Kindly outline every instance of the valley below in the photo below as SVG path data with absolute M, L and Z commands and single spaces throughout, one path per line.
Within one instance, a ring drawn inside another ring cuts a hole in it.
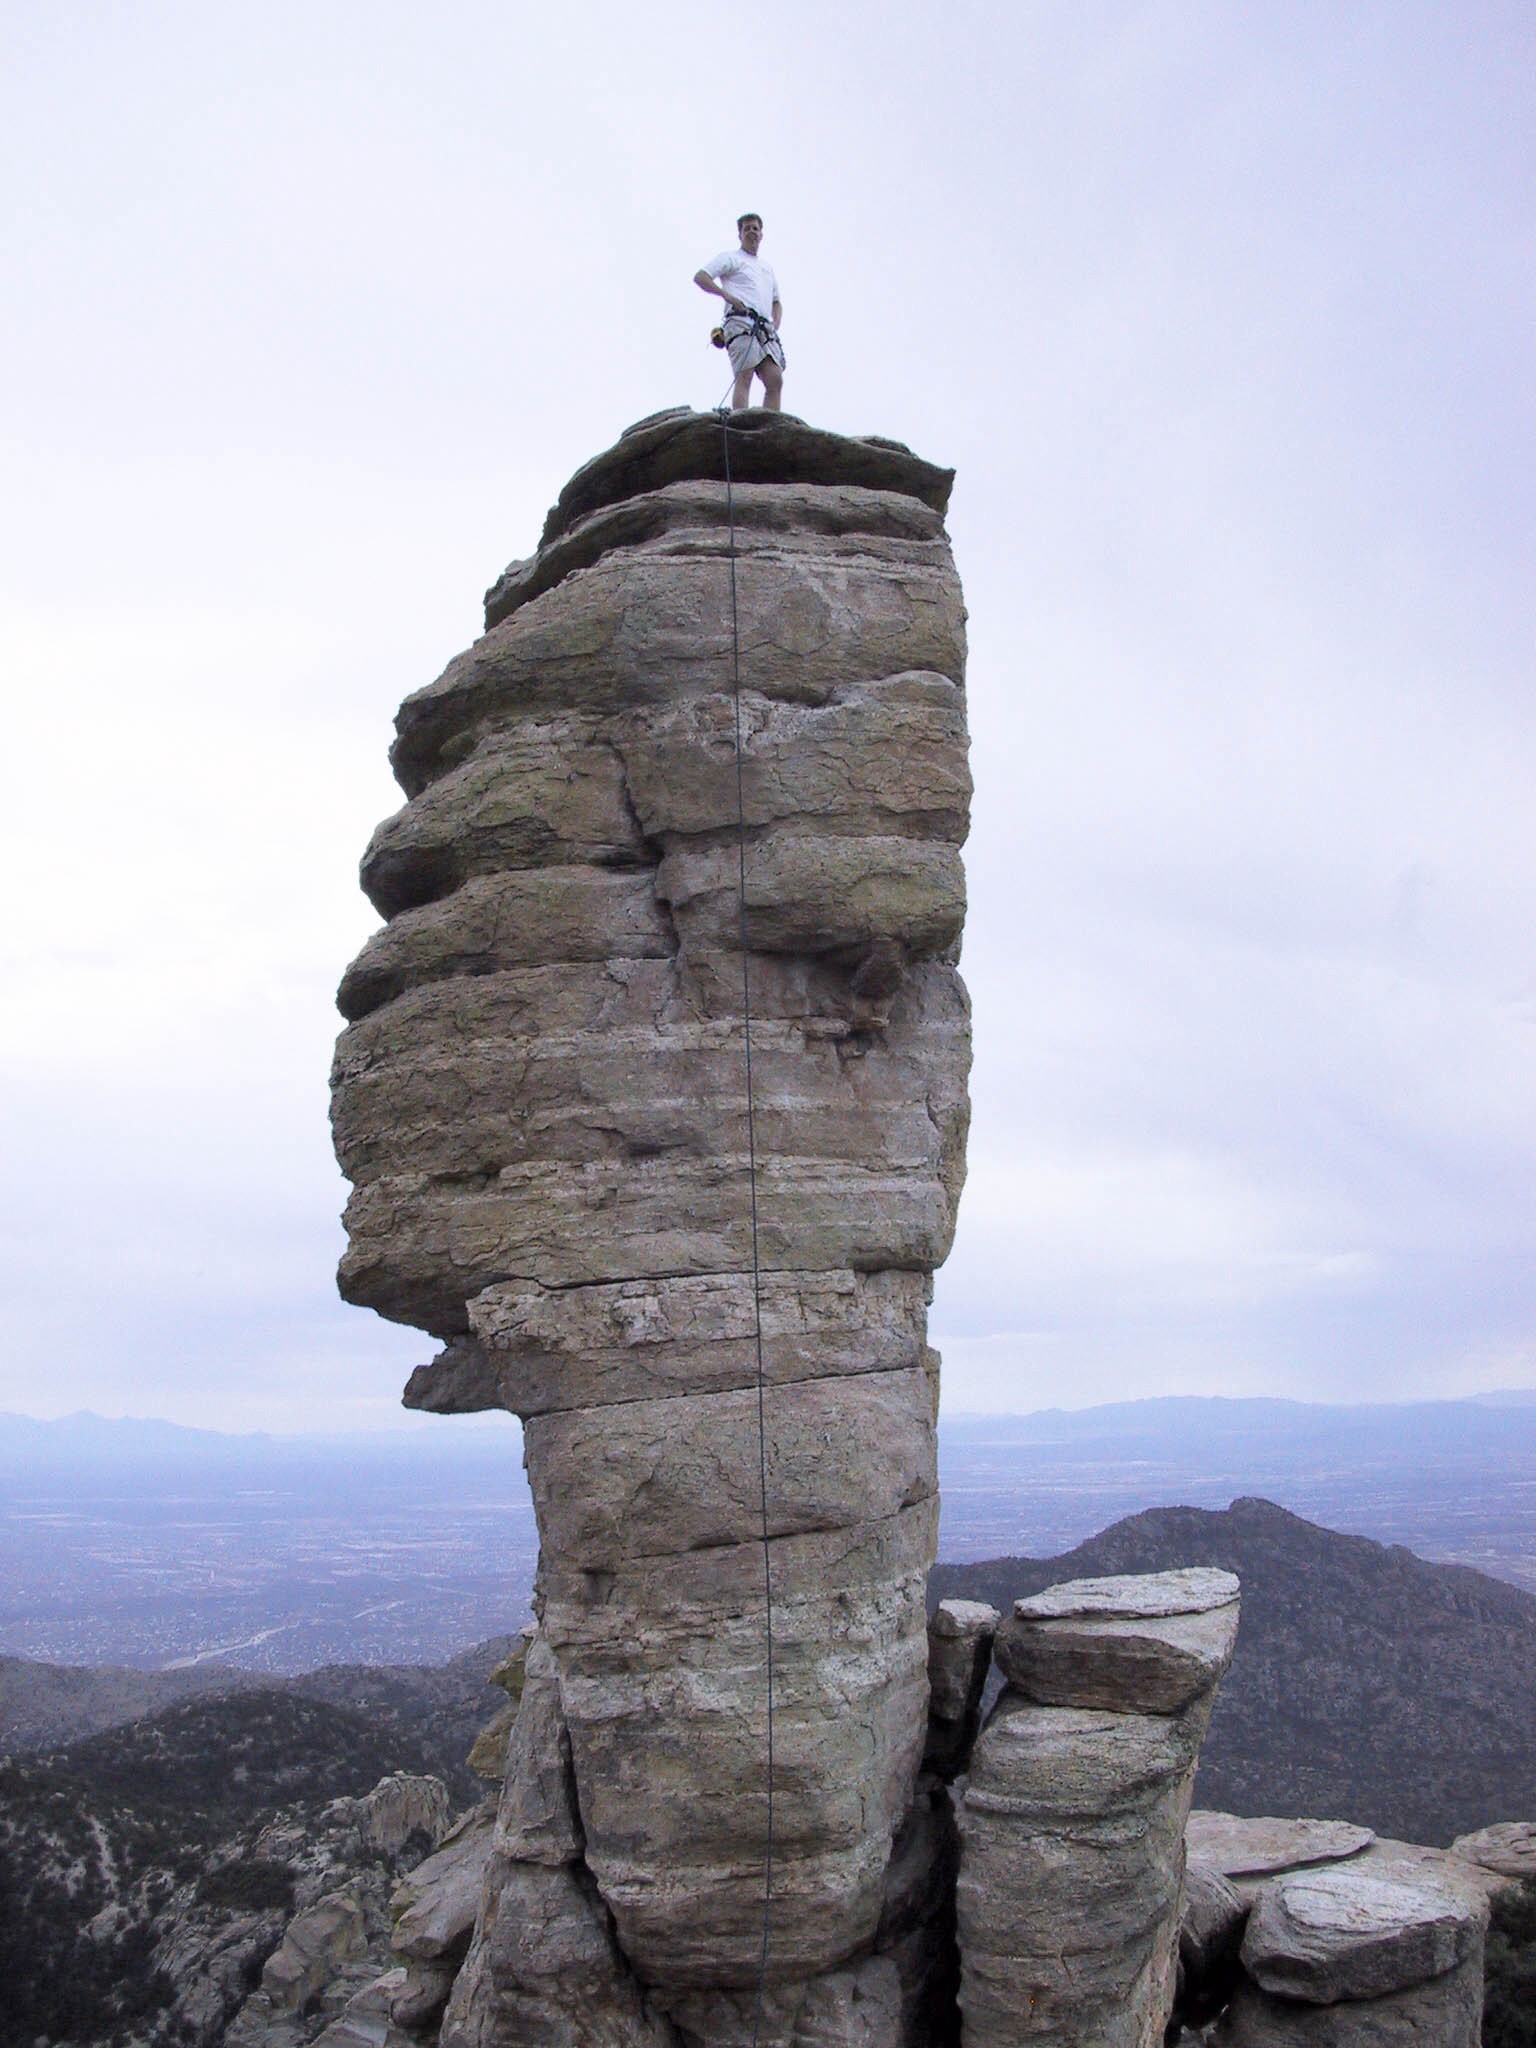
M 283 1441 L 82 1418 L 48 1425 L 0 1416 L 0 1654 L 70 1666 L 116 1665 L 152 1673 L 227 1668 L 282 1676 L 338 1664 L 438 1664 L 488 1637 L 513 1632 L 526 1620 L 539 1545 L 515 1424 L 468 1430 L 433 1416 L 391 1439 Z M 998 1557 L 1054 1558 L 1121 1518 L 1158 1506 L 1220 1507 L 1258 1495 L 1328 1528 L 1405 1546 L 1427 1560 L 1464 1564 L 1536 1593 L 1536 1403 L 1455 1402 L 1348 1409 L 1285 1402 L 1165 1399 L 1087 1410 L 940 1419 L 941 1561 L 957 1564 Z

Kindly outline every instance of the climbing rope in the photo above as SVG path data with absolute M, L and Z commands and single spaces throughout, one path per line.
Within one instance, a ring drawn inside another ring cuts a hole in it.
M 764 2014 L 771 1919 L 774 1837 L 774 1681 L 773 1594 L 769 1537 L 766 1414 L 758 1208 L 746 880 L 747 825 L 744 786 L 739 621 L 729 405 L 720 406 L 726 492 L 732 647 L 732 681 L 738 837 L 738 935 L 741 954 L 756 1376 L 760 1527 L 763 1557 L 766 1664 L 766 1799 L 764 1885 L 761 1942 L 751 2048 L 757 2048 Z

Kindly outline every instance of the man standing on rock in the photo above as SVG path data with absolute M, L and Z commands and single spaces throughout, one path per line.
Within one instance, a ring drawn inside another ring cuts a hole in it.
M 729 310 L 722 325 L 735 377 L 731 400 L 732 409 L 745 409 L 749 403 L 753 375 L 763 382 L 765 409 L 780 410 L 785 356 L 777 330 L 783 312 L 774 271 L 758 254 L 764 228 L 760 215 L 750 212 L 737 219 L 740 248 L 723 252 L 694 274 L 699 289 L 725 299 Z

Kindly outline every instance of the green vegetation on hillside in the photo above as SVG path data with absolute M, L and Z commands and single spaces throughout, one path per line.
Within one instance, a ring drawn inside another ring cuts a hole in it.
M 1488 1939 L 1486 1992 L 1483 2031 L 1483 2048 L 1536 2048 L 1536 1884 L 1526 1880 L 1515 1893 L 1505 1895 L 1494 1906 Z
M 391 1770 L 422 1771 L 420 1751 L 393 1730 L 378 1730 L 358 1713 L 288 1692 L 253 1691 L 185 1702 L 42 1756 L 0 1760 L 0 2048 L 32 2048 L 38 2038 L 109 2045 L 168 2038 L 156 2023 L 174 1989 L 155 1961 L 154 1917 L 180 1886 L 199 1880 L 189 1911 L 230 1918 L 268 1913 L 275 1945 L 292 1899 L 292 1875 L 280 1864 L 243 1859 L 243 1867 L 204 1869 L 213 1845 L 284 1807 L 318 1808 L 339 1795 L 362 1795 Z

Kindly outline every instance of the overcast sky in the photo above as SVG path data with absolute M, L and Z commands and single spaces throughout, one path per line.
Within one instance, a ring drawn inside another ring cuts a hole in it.
M 372 825 L 400 802 L 384 760 L 395 706 L 476 634 L 483 587 L 527 551 L 564 478 L 633 420 L 670 403 L 718 404 L 724 379 L 691 274 L 756 206 L 784 292 L 789 406 L 820 426 L 892 435 L 959 471 L 950 525 L 970 609 L 976 793 L 965 970 L 977 1007 L 970 1187 L 933 1312 L 951 1409 L 1023 1409 L 1179 1391 L 1389 1399 L 1536 1385 L 1531 1163 L 1536 1135 L 1536 845 L 1530 657 L 1533 17 L 1527 0 L 1049 0 L 529 7 L 506 0 L 11 4 L 0 98 L 8 316 L 0 340 L 0 629 L 9 767 L 3 812 L 4 1408 L 151 1414 L 226 1428 L 382 1425 L 427 1341 L 335 1299 L 342 1196 L 324 1115 L 336 978 L 374 923 L 355 876 Z

